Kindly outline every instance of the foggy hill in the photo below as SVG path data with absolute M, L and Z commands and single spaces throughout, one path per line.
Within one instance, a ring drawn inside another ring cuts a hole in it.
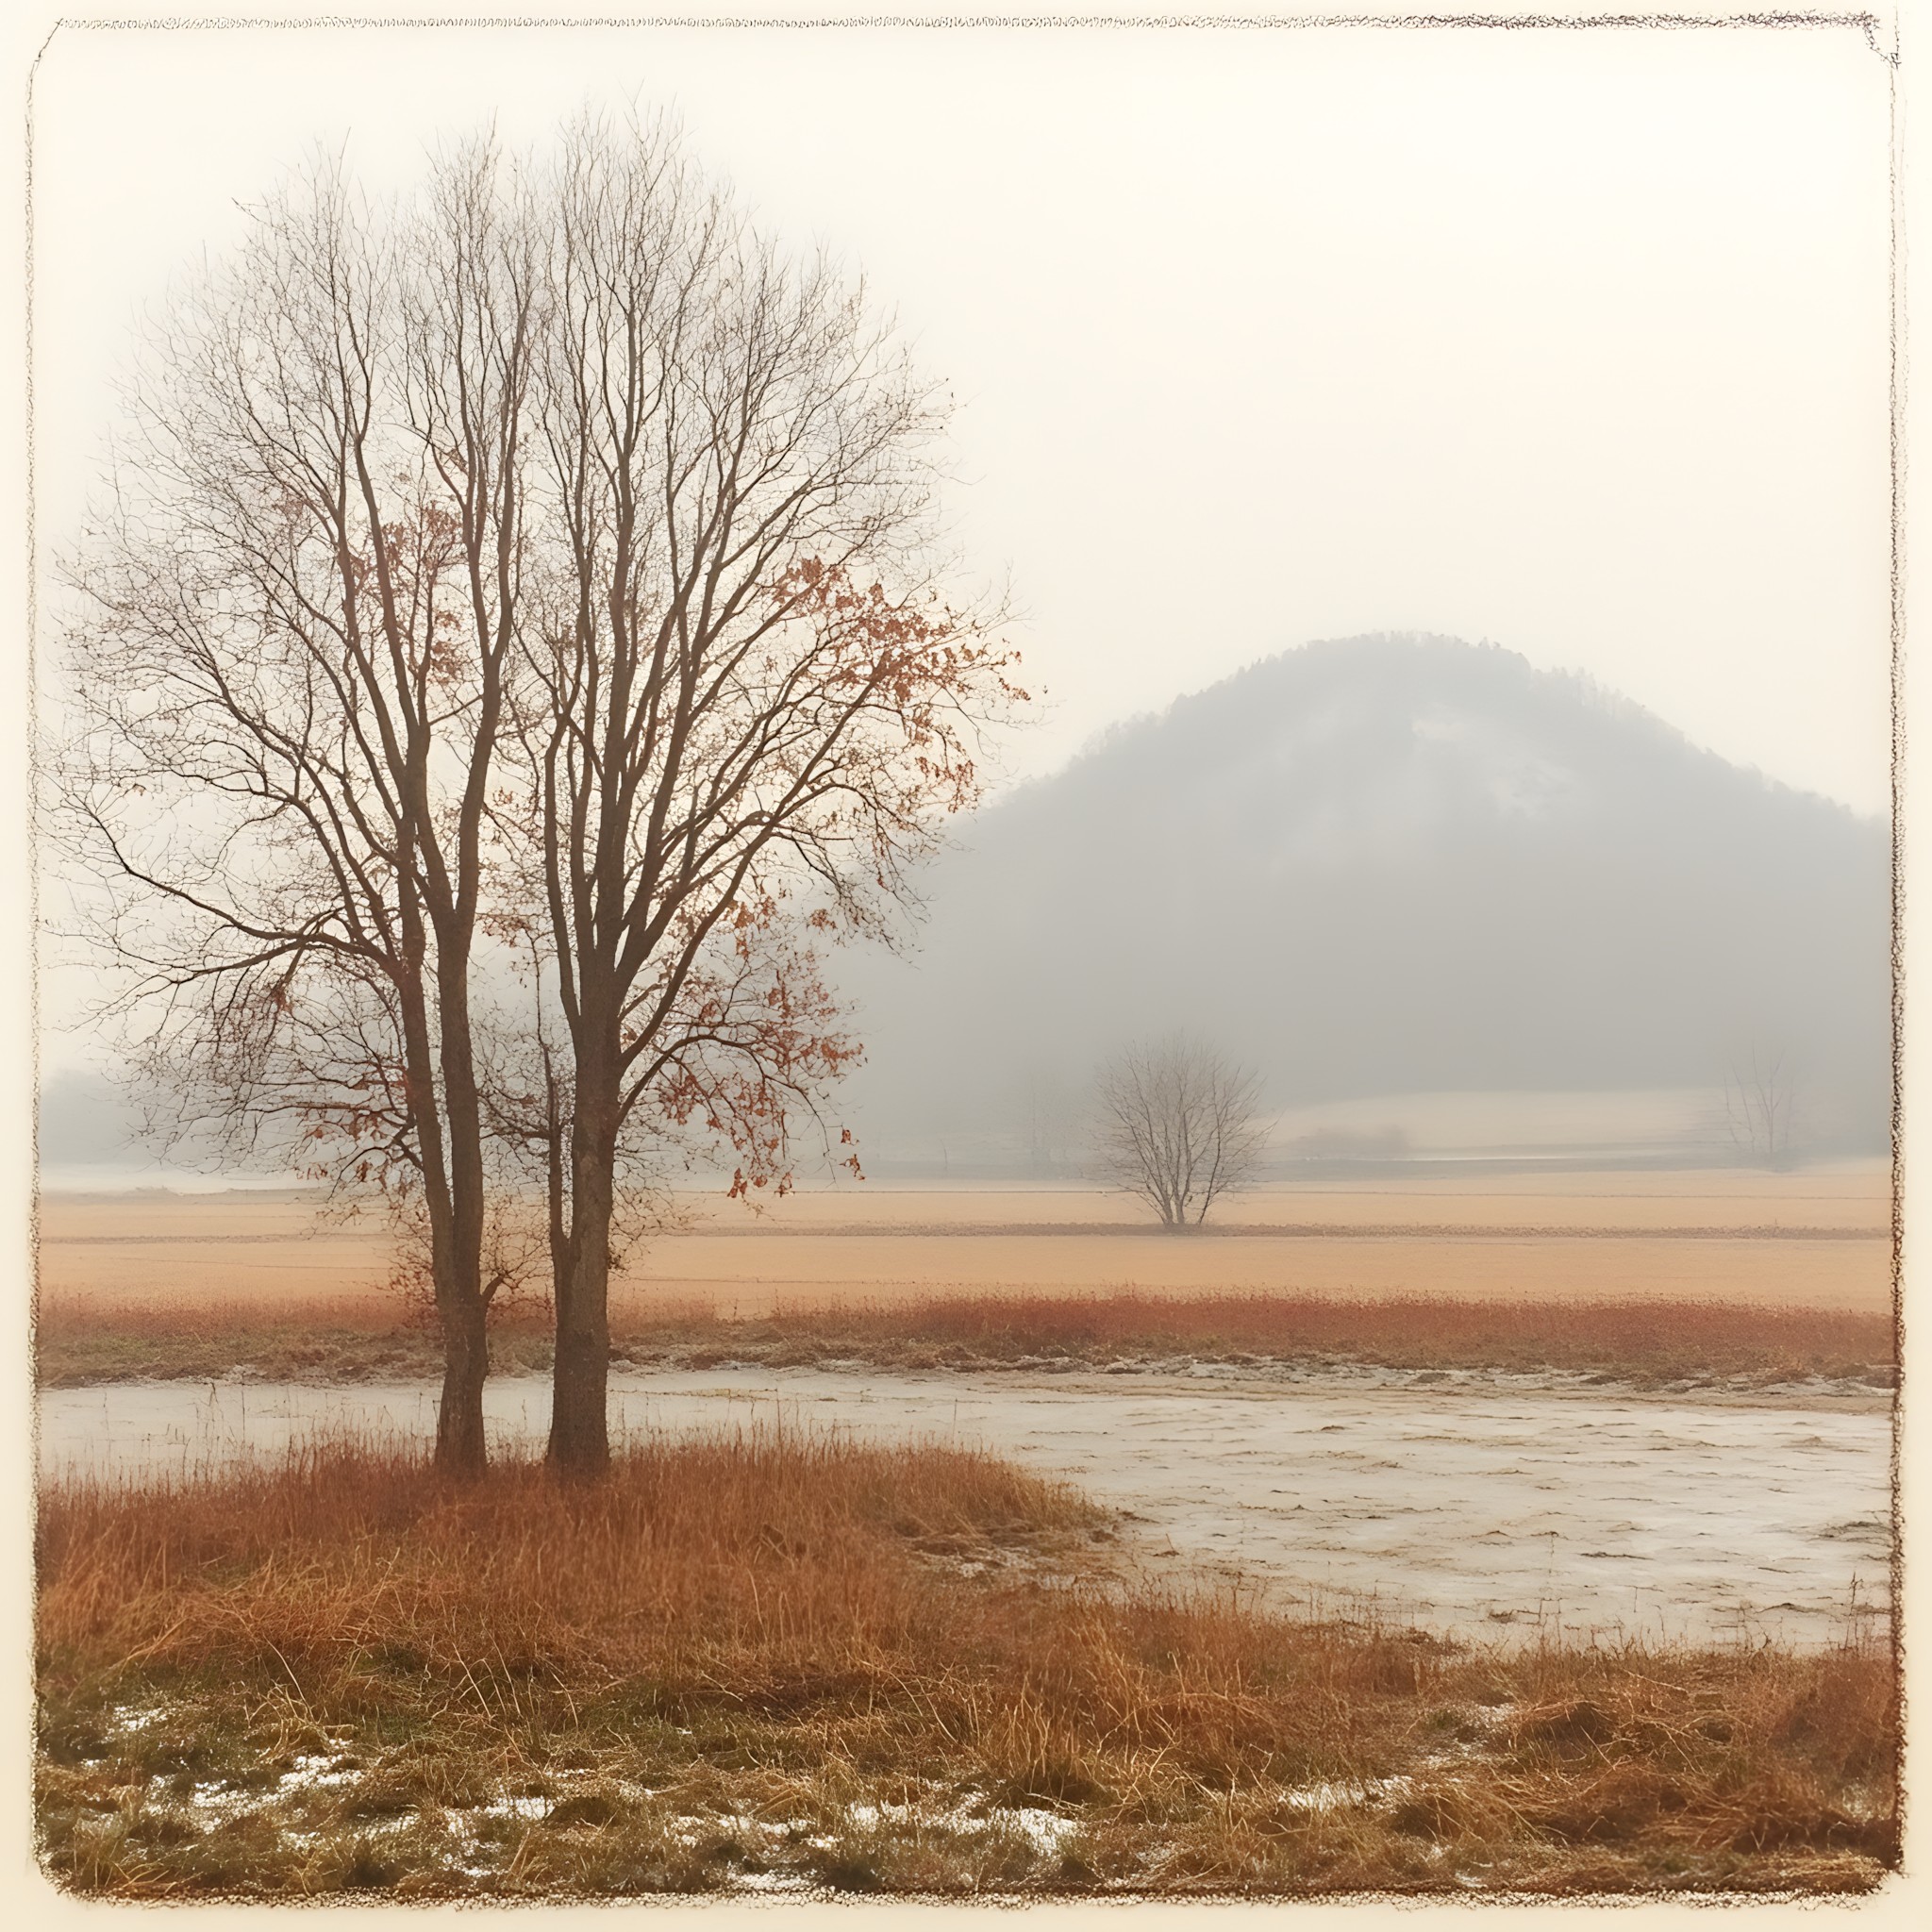
M 1018 790 L 959 828 L 959 844 L 923 877 L 930 915 L 908 959 L 866 952 L 838 960 L 868 1058 L 833 1101 L 875 1173 L 901 1161 L 1019 1169 L 1078 1156 L 1097 1066 L 1122 1041 L 1188 1026 L 1259 1071 L 1270 1108 L 1287 1110 L 1393 1096 L 1713 1089 L 1754 1047 L 1798 1068 L 1801 1153 L 1877 1149 L 1884 1145 L 1889 1106 L 1889 851 L 1884 824 L 1730 765 L 1629 702 L 1498 649 L 1435 638 L 1376 637 L 1307 645 L 1112 732 L 1056 775 Z M 133 1116 L 105 1075 L 69 1072 L 48 1082 L 41 1109 L 41 1159 L 58 1170 L 140 1165 Z
M 1119 727 L 1055 776 L 1024 787 L 978 815 L 923 881 L 931 914 L 911 960 L 862 954 L 841 966 L 869 1054 L 840 1104 L 875 1157 L 927 1150 L 945 1135 L 1018 1146 L 1041 1107 L 1081 1112 L 1096 1064 L 1121 1041 L 1189 1025 L 1258 1069 L 1274 1108 L 1410 1092 L 1711 1088 L 1754 1046 L 1799 1067 L 1809 1138 L 1818 1145 L 1882 1146 L 1889 1097 L 1889 849 L 1884 824 L 1726 763 L 1641 708 L 1574 675 L 1539 672 L 1513 652 L 1438 638 L 1382 636 L 1317 643 L 1267 659 L 1158 715 Z

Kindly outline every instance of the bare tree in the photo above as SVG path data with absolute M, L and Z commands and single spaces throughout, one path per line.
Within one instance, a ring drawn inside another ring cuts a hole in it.
M 789 1186 L 793 1141 L 830 1084 L 858 1055 L 819 971 L 819 949 L 845 934 L 900 935 L 910 863 L 938 844 L 942 818 L 976 798 L 982 726 L 1021 700 L 988 608 L 958 608 L 940 594 L 934 508 L 942 402 L 826 261 L 790 259 L 688 163 L 664 129 L 580 122 L 548 159 L 508 166 L 486 142 L 441 160 L 408 208 L 371 208 L 326 165 L 259 212 L 248 245 L 176 306 L 129 395 L 135 428 L 102 524 L 82 550 L 65 802 L 153 1060 L 228 1150 L 301 1147 L 318 1174 L 405 1194 L 448 1345 L 438 1456 L 451 1468 L 480 1468 L 488 1308 L 532 1251 L 516 1189 L 535 1180 L 558 1318 L 552 1462 L 575 1473 L 606 1464 L 608 1275 L 627 1231 L 649 1223 L 660 1150 L 713 1138 L 733 1150 L 733 1193 Z
M 1113 1185 L 1137 1194 L 1154 1208 L 1164 1226 L 1178 1230 L 1200 1225 L 1216 1198 L 1252 1179 L 1267 1139 L 1267 1124 L 1257 1117 L 1257 1076 L 1234 1065 L 1214 1049 L 1182 1033 L 1151 1045 L 1135 1044 L 1120 1052 L 1099 1074 L 1101 1171 Z
M 546 549 L 543 621 L 529 631 L 530 683 L 519 727 L 534 780 L 527 832 L 545 916 L 539 943 L 569 1058 L 570 1090 L 549 1145 L 557 1329 L 550 1459 L 562 1470 L 592 1474 L 608 1460 L 608 1287 L 625 1149 L 642 1138 L 697 1130 L 730 1143 L 734 1192 L 789 1185 L 793 1131 L 858 1052 L 820 975 L 817 948 L 841 935 L 891 931 L 911 860 L 935 847 L 942 816 L 974 799 L 980 725 L 1020 699 L 986 613 L 954 609 L 934 581 L 934 445 L 944 409 L 863 301 L 823 259 L 790 259 L 688 162 L 665 129 L 583 123 L 568 136 L 547 205 L 547 279 L 556 304 L 540 380 L 554 542 Z
M 498 746 L 525 572 L 524 442 L 541 287 L 529 225 L 487 142 L 447 158 L 412 209 L 373 208 L 325 161 L 258 208 L 239 254 L 204 271 L 154 328 L 125 393 L 127 425 L 103 503 L 67 574 L 77 597 L 59 778 L 61 815 L 90 890 L 94 935 L 125 971 L 117 1004 L 177 1118 L 227 1158 L 269 1155 L 336 1185 L 388 1190 L 418 1214 L 447 1354 L 436 1456 L 453 1473 L 481 1469 L 487 1312 L 503 1273 L 485 1262 L 489 1158 L 475 1066 L 474 1014 Z
M 1794 1155 L 1798 1087 L 1795 1063 L 1787 1049 L 1755 1041 L 1731 1058 L 1724 1074 L 1725 1117 L 1732 1143 L 1755 1161 L 1776 1170 L 1790 1165 Z

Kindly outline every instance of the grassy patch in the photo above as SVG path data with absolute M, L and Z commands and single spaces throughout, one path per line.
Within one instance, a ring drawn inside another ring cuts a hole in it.
M 954 1297 L 904 1305 L 779 1313 L 760 1321 L 704 1323 L 684 1315 L 625 1333 L 624 1346 L 633 1360 L 703 1357 L 713 1351 L 775 1363 L 853 1358 L 878 1365 L 1161 1367 L 1194 1361 L 1230 1362 L 1256 1368 L 1351 1363 L 1418 1372 L 1457 1369 L 1595 1374 L 1643 1383 L 1863 1379 L 1881 1386 L 1892 1379 L 1894 1339 L 1890 1319 L 1876 1315 L 1690 1302 L 1502 1303 L 1435 1298 L 1339 1298 L 1289 1294 L 1210 1294 L 1186 1297 L 1124 1292 L 1088 1295 Z
M 263 1380 L 320 1384 L 441 1376 L 443 1363 L 441 1339 L 431 1308 L 413 1307 L 399 1296 L 356 1295 L 208 1305 L 58 1301 L 42 1304 L 35 1330 L 36 1376 L 42 1387 L 71 1387 L 136 1379 L 206 1380 L 240 1374 Z M 507 1307 L 492 1324 L 492 1365 L 500 1374 L 547 1369 L 552 1358 L 548 1307 L 532 1301 Z
M 791 1311 L 735 1322 L 697 1309 L 614 1316 L 613 1352 L 631 1364 L 703 1367 L 732 1359 L 776 1367 L 845 1360 L 878 1367 L 1163 1369 L 1197 1362 L 1232 1363 L 1257 1372 L 1355 1364 L 1423 1374 L 1439 1371 L 1557 1372 L 1646 1386 L 1754 1386 L 1815 1380 L 1889 1388 L 1896 1371 L 1892 1324 L 1885 1315 L 1694 1302 L 1500 1303 L 1433 1298 L 1347 1299 L 1289 1294 L 1124 1294 L 950 1297 L 898 1305 Z M 42 1387 L 140 1377 L 204 1379 L 245 1370 L 265 1379 L 325 1382 L 434 1375 L 441 1369 L 438 1337 L 427 1324 L 401 1323 L 379 1303 L 278 1307 L 271 1313 L 84 1304 L 43 1307 L 36 1342 Z M 498 1319 L 491 1344 L 499 1373 L 549 1365 L 547 1315 L 532 1305 Z
M 1074 1493 L 978 1453 L 794 1433 L 640 1444 L 594 1489 L 558 1489 L 538 1466 L 508 1463 L 474 1489 L 446 1489 L 419 1459 L 341 1444 L 215 1480 L 49 1490 L 39 1524 L 39 1824 L 46 1867 L 74 1890 L 118 1896 L 559 1896 L 730 1890 L 1302 1894 L 1343 1890 L 1865 1890 L 1896 1861 L 1894 1675 L 1881 1652 L 1458 1650 L 1416 1633 L 1284 1618 L 1230 1591 L 1150 1589 L 1121 1565 L 1106 1517 Z

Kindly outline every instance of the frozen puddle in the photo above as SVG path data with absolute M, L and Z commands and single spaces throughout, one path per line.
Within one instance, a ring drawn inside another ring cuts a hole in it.
M 1890 1422 L 1884 1413 L 1535 1391 L 1299 1383 L 1291 1389 L 1079 1378 L 724 1369 L 612 1374 L 612 1419 L 618 1429 L 723 1429 L 786 1423 L 977 1443 L 1078 1485 L 1130 1515 L 1157 1567 L 1193 1561 L 1267 1580 L 1298 1600 L 1469 1636 L 1552 1634 L 1830 1643 L 1889 1601 Z M 44 1391 L 40 1398 L 40 1461 L 44 1474 L 194 1471 L 335 1427 L 429 1435 L 436 1391 L 431 1383 L 325 1388 L 239 1383 L 114 1385 Z M 498 1442 L 541 1441 L 548 1417 L 547 1381 L 496 1379 L 486 1394 Z

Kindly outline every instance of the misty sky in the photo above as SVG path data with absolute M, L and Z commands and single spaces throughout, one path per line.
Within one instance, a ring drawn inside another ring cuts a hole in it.
M 242 202 L 319 141 L 342 144 L 365 180 L 401 183 L 433 142 L 494 116 L 510 140 L 540 134 L 583 102 L 674 108 L 696 154 L 789 237 L 824 242 L 866 275 L 957 395 L 955 532 L 975 572 L 1011 575 L 1028 671 L 1052 702 L 1008 759 L 1016 774 L 1052 769 L 1100 727 L 1306 639 L 1403 627 L 1497 640 L 1541 665 L 1583 668 L 1730 758 L 1876 813 L 1887 793 L 1887 69 L 1857 33 L 505 29 L 60 31 L 41 64 L 36 95 L 38 445 L 41 528 L 50 542 L 77 525 L 131 318 L 182 262 L 236 236 Z

